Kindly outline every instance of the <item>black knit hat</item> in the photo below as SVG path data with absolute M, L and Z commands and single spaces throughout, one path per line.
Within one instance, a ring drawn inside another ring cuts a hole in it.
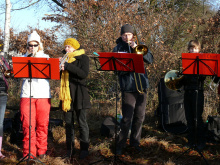
M 121 29 L 121 35 L 127 32 L 129 32 L 133 34 L 134 34 L 134 30 L 132 26 L 128 24 L 126 24 L 122 26 Z

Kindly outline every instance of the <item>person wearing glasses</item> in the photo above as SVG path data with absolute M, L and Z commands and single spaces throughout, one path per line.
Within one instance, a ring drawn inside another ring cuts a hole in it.
M 51 102 L 50 97 L 51 99 L 49 80 L 47 79 L 40 79 L 34 78 L 32 79 L 28 78 L 24 78 L 22 84 L 21 93 L 20 98 L 21 96 L 20 105 L 20 117 L 22 122 L 23 136 L 24 136 L 23 141 L 23 156 L 26 157 L 29 153 L 29 140 L 31 140 L 31 149 L 30 154 L 34 156 L 34 157 L 39 156 L 39 158 L 43 158 L 46 156 L 48 131 L 49 117 Z M 24 57 L 45 58 L 49 58 L 49 55 L 44 54 L 43 47 L 41 42 L 40 37 L 36 31 L 34 31 L 28 36 L 27 45 L 27 51 Z M 29 125 L 30 113 L 30 99 L 31 101 L 31 139 L 29 139 L 29 131 L 30 123 Z M 31 93 L 31 99 L 29 98 Z M 31 83 L 31 88 L 29 87 Z

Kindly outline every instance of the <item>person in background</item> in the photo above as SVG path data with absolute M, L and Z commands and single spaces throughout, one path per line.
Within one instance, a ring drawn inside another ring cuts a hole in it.
M 31 154 L 36 157 L 38 155 L 40 159 L 46 157 L 48 132 L 49 116 L 51 104 L 51 98 L 49 81 L 48 79 L 28 78 L 24 78 L 22 84 L 21 90 L 20 111 L 20 117 L 22 122 L 23 136 L 24 136 L 23 141 L 23 154 L 24 158 L 29 152 L 29 140 L 31 140 Z M 24 57 L 43 58 L 49 58 L 49 55 L 44 54 L 43 47 L 41 42 L 40 37 L 36 31 L 34 31 L 28 36 L 27 45 L 27 51 Z M 30 99 L 31 101 L 31 139 L 29 139 L 29 129 L 30 107 Z M 30 97 L 30 83 L 31 85 L 31 100 Z
M 85 55 L 85 50 L 80 48 L 80 44 L 76 39 L 72 38 L 67 38 L 64 42 L 65 51 L 68 56 L 68 61 L 64 61 L 63 65 L 61 60 L 61 72 L 62 70 L 61 76 L 60 97 L 62 110 L 64 111 L 64 115 L 66 126 L 65 124 L 66 134 L 66 141 L 67 153 L 65 157 L 70 160 L 75 152 L 74 149 L 74 137 L 75 133 L 74 128 L 74 111 L 79 125 L 79 129 L 80 153 L 79 158 L 82 159 L 86 158 L 89 154 L 88 147 L 89 149 L 89 129 L 86 116 L 87 114 L 87 110 L 91 108 L 90 97 L 88 93 L 88 90 L 86 86 L 86 79 L 89 73 L 89 59 L 87 55 Z
M 119 72 L 119 79 L 120 87 L 122 94 L 122 118 L 120 124 L 121 131 L 120 132 L 116 142 L 117 143 L 116 154 L 121 155 L 125 146 L 129 132 L 131 126 L 130 142 L 130 146 L 137 150 L 138 152 L 142 150 L 140 147 L 140 142 L 142 130 L 142 125 L 145 118 L 145 114 L 147 94 L 147 89 L 149 86 L 149 82 L 146 70 L 145 68 L 145 73 L 140 75 L 140 79 L 142 84 L 143 90 L 143 94 L 138 91 L 135 84 L 134 75 L 137 79 L 139 85 L 140 83 L 137 75 L 132 72 Z M 133 26 L 126 24 L 121 27 L 121 36 L 116 40 L 117 46 L 113 48 L 113 52 L 133 53 L 133 50 L 137 45 L 134 40 L 134 36 L 135 32 Z M 145 63 L 150 64 L 153 62 L 153 56 L 150 50 L 148 48 L 148 52 L 144 55 L 143 54 L 143 59 Z
M 214 91 L 217 87 L 218 101 L 220 98 L 220 77 L 214 76 L 213 75 L 212 80 L 209 85 L 210 86 L 210 90 L 211 89 Z M 220 104 L 219 102 L 218 111 L 220 108 Z
M 6 157 L 2 154 L 1 149 L 2 151 L 3 134 L 3 125 L 5 113 L 7 101 L 8 95 L 7 90 L 8 92 L 8 83 L 6 79 L 7 78 L 4 73 L 5 73 L 6 70 L 10 70 L 10 66 L 9 65 L 5 59 L 1 54 L 0 57 L 0 159 L 4 158 Z
M 186 146 L 187 148 L 196 147 L 197 147 L 198 150 L 202 150 L 205 146 L 206 141 L 205 138 L 205 130 L 204 123 L 202 117 L 202 115 L 204 107 L 204 91 L 203 91 L 205 76 L 198 75 L 184 75 L 183 79 L 184 91 L 184 104 L 186 120 L 187 120 L 188 134 L 187 136 L 188 142 Z M 189 53 L 199 53 L 201 50 L 201 46 L 198 40 L 191 40 L 188 44 L 188 49 Z

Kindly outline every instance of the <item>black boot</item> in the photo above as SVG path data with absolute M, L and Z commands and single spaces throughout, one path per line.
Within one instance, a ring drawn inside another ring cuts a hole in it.
M 89 149 L 89 143 L 81 142 L 80 143 L 80 152 L 79 159 L 83 159 L 86 158 L 89 154 L 88 147 Z

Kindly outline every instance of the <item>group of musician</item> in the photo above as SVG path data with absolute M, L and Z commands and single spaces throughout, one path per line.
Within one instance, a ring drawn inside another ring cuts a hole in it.
M 91 108 L 90 99 L 86 85 L 86 79 L 89 73 L 89 57 L 85 54 L 85 50 L 80 47 L 80 43 L 75 38 L 67 38 L 64 42 L 64 47 L 65 51 L 68 56 L 68 60 L 61 65 L 60 100 L 60 107 L 64 113 L 66 136 L 66 152 L 64 158 L 71 159 L 75 153 L 74 148 L 74 138 L 75 134 L 74 127 L 74 118 L 75 114 L 79 127 L 79 131 L 80 151 L 79 158 L 84 160 L 89 154 L 89 129 L 86 118 L 87 110 Z M 20 99 L 20 111 L 24 138 L 23 139 L 23 158 L 29 154 L 29 121 L 31 118 L 31 153 L 32 157 L 44 158 L 46 156 L 48 132 L 49 116 L 51 105 L 50 83 L 48 79 L 40 79 L 34 78 L 32 79 L 24 78 L 22 83 Z M 116 154 L 120 155 L 125 152 L 127 139 L 129 132 L 131 129 L 129 144 L 132 148 L 138 152 L 142 150 L 140 146 L 142 127 L 145 117 L 147 97 L 147 88 L 149 88 L 149 79 L 148 81 L 147 70 L 144 74 L 139 74 L 143 92 L 137 91 L 137 85 L 135 81 L 137 75 L 131 72 L 118 72 L 120 87 L 122 94 L 122 118 L 120 122 L 120 132 L 116 139 Z M 189 131 L 188 136 L 188 146 L 190 147 L 195 144 L 194 138 L 197 136 L 199 149 L 203 149 L 205 144 L 202 116 L 204 100 L 203 87 L 204 81 L 204 77 L 200 78 L 199 84 L 197 84 L 196 77 L 190 76 L 185 76 L 185 94 L 184 101 L 187 123 Z M 120 37 L 116 41 L 117 45 L 114 47 L 113 52 L 118 52 L 133 53 L 133 50 L 138 44 L 133 40 L 135 32 L 133 27 L 127 23 L 121 27 Z M 2 71 L 0 77 L 0 159 L 5 157 L 1 152 L 2 147 L 3 129 L 3 123 L 7 100 L 8 83 Z M 34 30 L 28 37 L 27 44 L 27 52 L 23 57 L 41 57 L 50 58 L 44 53 L 41 38 Z M 200 52 L 201 47 L 197 39 L 189 42 L 188 49 L 190 53 L 195 53 Z M 154 58 L 149 48 L 147 53 L 143 55 L 143 61 L 148 64 L 152 63 Z M 197 135 L 193 134 L 195 130 L 194 119 L 195 114 L 198 119 L 198 128 Z M 199 103 L 195 99 L 196 91 L 199 87 L 198 97 Z M 8 63 L 1 56 L 1 65 Z M 197 105 L 197 115 L 194 110 Z M 30 114 L 30 105 L 31 107 L 31 117 Z

